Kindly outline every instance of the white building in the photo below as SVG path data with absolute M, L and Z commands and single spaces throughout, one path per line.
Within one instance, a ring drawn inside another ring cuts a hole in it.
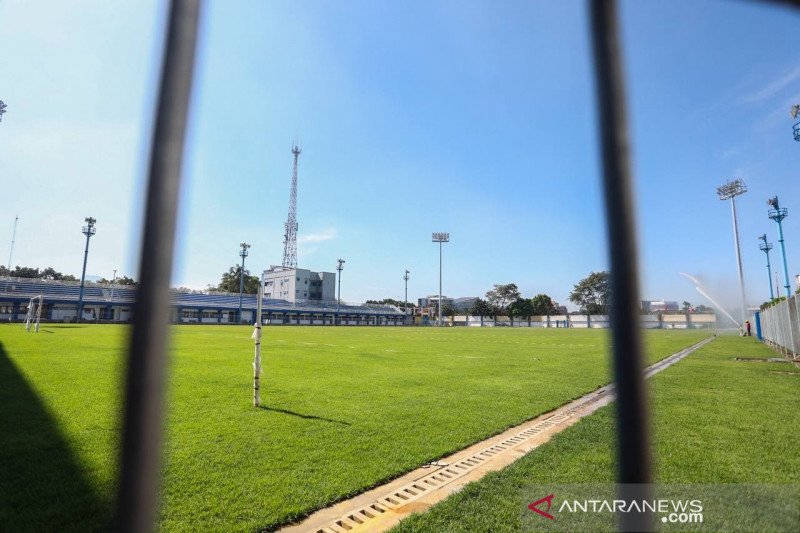
M 268 299 L 278 299 L 292 302 L 335 301 L 335 274 L 328 272 L 315 272 L 305 269 L 287 267 L 273 265 L 262 273 L 262 283 L 264 287 L 264 297 Z
M 644 299 L 641 303 L 641 310 L 647 313 L 649 313 L 676 311 L 681 310 L 677 301 L 656 300 L 649 301 Z

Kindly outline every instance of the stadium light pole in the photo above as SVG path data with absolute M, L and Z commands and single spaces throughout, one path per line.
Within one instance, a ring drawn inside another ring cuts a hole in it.
M 252 246 L 246 243 L 241 243 L 240 245 L 241 249 L 239 254 L 242 259 L 240 274 L 240 292 L 239 297 L 238 320 L 239 324 L 243 323 L 242 322 L 243 288 L 245 258 L 249 255 L 247 250 Z
M 449 241 L 449 233 L 437 232 L 432 233 L 432 242 L 436 242 L 439 243 L 439 288 L 438 311 L 438 325 L 442 327 L 442 244 Z
M 788 270 L 782 226 L 782 220 L 788 216 L 788 210 L 779 206 L 778 196 L 775 196 L 767 201 L 767 204 L 773 207 L 773 209 L 768 210 L 768 217 L 778 223 L 779 239 L 783 263 L 785 286 L 785 295 L 787 299 L 791 296 L 791 287 Z
M 406 269 L 403 278 L 405 282 L 405 286 L 404 309 L 404 326 L 407 322 L 407 307 L 408 283 L 410 271 Z
M 339 312 L 341 300 L 341 278 L 343 269 L 343 265 L 346 261 L 342 259 L 338 259 L 337 262 L 338 282 L 338 291 L 336 312 L 335 325 L 339 325 L 340 320 L 339 317 Z
M 771 268 L 769 256 L 769 252 L 773 249 L 773 245 L 767 242 L 767 238 L 766 234 L 762 234 L 758 239 L 763 241 L 759 248 L 766 253 L 767 263 L 768 277 L 770 292 L 770 302 L 775 298 L 774 294 L 772 281 Z
M 725 184 L 717 188 L 717 194 L 721 200 L 731 200 L 733 225 L 737 261 L 739 282 L 741 295 L 741 323 L 743 328 L 747 314 L 744 280 L 739 237 L 737 212 L 736 209 L 735 197 L 747 192 L 747 188 L 742 179 L 736 179 Z
M 14 248 L 15 244 L 15 240 L 18 223 L 19 217 L 17 214 L 15 217 L 12 233 L 11 243 L 10 247 L 8 263 L 8 270 L 10 275 L 11 268 Z
M 113 306 L 114 296 L 114 283 L 115 285 L 116 275 L 117 269 L 113 269 L 112 285 L 111 290 L 111 302 Z M 112 308 L 112 312 L 113 314 L 113 310 Z
M 86 237 L 85 253 L 84 258 L 80 287 L 78 305 L 78 313 L 77 320 L 78 322 L 82 321 L 83 309 L 83 299 L 85 280 L 85 276 L 87 263 L 90 237 L 91 238 L 96 232 L 95 224 L 97 220 L 91 217 L 87 217 L 84 221 L 88 224 L 82 228 L 82 232 Z
M 800 142 L 800 122 L 798 122 L 793 125 L 793 134 L 795 141 Z M 793 119 L 796 119 L 800 113 L 800 105 L 793 105 L 790 110 L 790 113 Z

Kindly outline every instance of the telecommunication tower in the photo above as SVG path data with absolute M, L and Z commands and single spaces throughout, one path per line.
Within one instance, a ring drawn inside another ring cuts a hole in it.
M 297 217 L 297 180 L 298 158 L 301 152 L 298 146 L 294 145 L 292 151 L 294 158 L 293 171 L 291 185 L 288 217 L 285 226 L 284 251 L 282 266 L 290 268 L 296 268 L 297 264 L 297 232 L 298 228 Z

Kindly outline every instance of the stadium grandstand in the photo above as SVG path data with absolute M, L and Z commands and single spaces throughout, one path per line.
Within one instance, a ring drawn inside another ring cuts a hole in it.
M 26 278 L 0 277 L 0 320 L 11 321 L 24 321 L 31 298 L 43 296 L 42 322 L 77 322 L 80 283 Z M 171 322 L 181 324 L 235 324 L 239 306 L 239 294 L 223 293 L 211 291 L 187 292 L 173 289 L 171 293 L 172 307 Z M 129 322 L 135 306 L 136 289 L 129 286 L 86 282 L 84 289 L 83 321 L 107 323 L 116 322 L 120 323 Z M 276 299 L 264 299 L 262 314 L 264 325 L 331 325 L 336 323 L 337 309 L 336 302 L 292 302 Z M 404 312 L 397 307 L 382 305 L 352 305 L 343 303 L 338 307 L 339 324 L 344 325 L 380 325 L 399 326 L 404 324 Z M 242 322 L 252 324 L 255 319 L 257 295 L 244 295 L 242 302 Z

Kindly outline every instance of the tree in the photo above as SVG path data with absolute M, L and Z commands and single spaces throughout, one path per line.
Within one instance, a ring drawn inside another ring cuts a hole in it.
M 507 307 L 507 312 L 511 319 L 513 326 L 513 316 L 528 318 L 533 315 L 533 305 L 530 299 L 518 298 Z
M 239 293 L 240 281 L 241 265 L 235 265 L 230 268 L 228 272 L 222 274 L 221 281 L 215 289 L 222 292 L 235 293 Z M 244 285 L 243 292 L 246 294 L 257 294 L 261 280 L 256 276 L 251 276 L 249 270 L 244 269 Z
M 452 304 L 446 303 L 445 303 L 442 308 L 442 315 L 444 316 L 453 317 L 455 314 L 455 309 Z
M 52 267 L 48 267 L 41 271 L 40 276 L 43 279 L 49 280 L 70 281 L 79 281 L 76 277 L 56 271 Z
M 405 303 L 402 301 L 390 298 L 385 298 L 379 301 L 377 300 L 366 300 L 365 304 L 388 305 L 392 305 L 400 308 L 404 308 Z M 417 308 L 415 304 L 411 302 L 407 303 L 409 309 Z
M 580 306 L 582 314 L 599 315 L 608 314 L 610 295 L 610 277 L 608 272 L 603 271 L 601 272 L 593 272 L 574 286 L 574 288 L 569 297 L 572 302 Z
M 682 308 L 684 312 L 688 312 L 690 311 L 692 307 L 691 303 L 687 301 L 683 301 L 682 304 Z
M 9 276 L 23 278 L 62 281 L 78 281 L 78 279 L 72 275 L 60 273 L 51 267 L 48 267 L 41 270 L 37 268 L 16 266 L 13 270 L 0 266 L 0 276 Z
M 41 277 L 41 274 L 38 268 L 24 267 L 16 266 L 13 271 L 10 271 L 9 275 L 13 277 L 26 278 L 36 279 Z
M 105 278 L 101 278 L 98 282 L 99 283 L 122 285 L 136 287 L 138 286 L 138 282 L 131 278 L 126 276 L 119 276 L 114 279 L 110 280 Z
M 512 283 L 507 284 L 495 284 L 493 289 L 486 292 L 486 297 L 489 303 L 496 308 L 498 312 L 505 312 L 510 304 L 520 298 L 520 293 L 516 284 Z
M 533 309 L 531 314 L 537 316 L 554 315 L 559 314 L 556 303 L 546 294 L 538 294 L 531 299 L 531 303 Z
M 475 316 L 492 316 L 493 312 L 492 306 L 486 301 L 478 298 L 471 307 L 469 311 L 470 315 Z
M 714 309 L 710 307 L 701 304 L 695 308 L 695 312 L 699 314 L 712 314 L 714 313 Z

